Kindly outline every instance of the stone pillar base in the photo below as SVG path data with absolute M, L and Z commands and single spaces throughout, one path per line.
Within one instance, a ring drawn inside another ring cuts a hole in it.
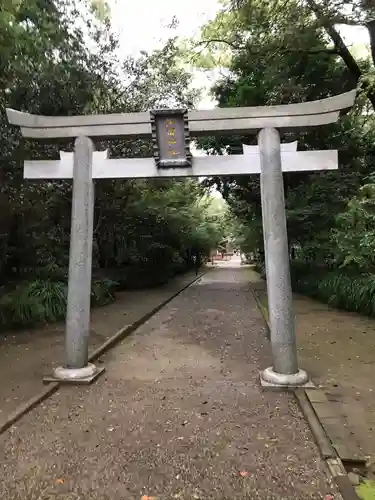
M 48 376 L 43 378 L 43 383 L 58 382 L 62 384 L 80 385 L 84 384 L 85 385 L 91 384 L 93 382 L 105 371 L 105 367 L 97 368 L 94 364 L 88 363 L 89 364 L 85 367 L 78 369 L 62 367 L 57 367 L 54 371 L 53 376 Z
M 266 389 L 283 390 L 294 389 L 300 387 L 313 388 L 316 386 L 310 380 L 308 375 L 305 371 L 300 369 L 297 373 L 293 374 L 281 374 L 274 371 L 273 367 L 269 367 L 264 370 L 260 372 L 260 379 L 261 387 Z

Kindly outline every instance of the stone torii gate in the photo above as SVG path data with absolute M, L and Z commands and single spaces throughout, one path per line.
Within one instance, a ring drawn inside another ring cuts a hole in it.
M 57 117 L 37 116 L 7 108 L 9 123 L 20 127 L 23 137 L 43 140 L 75 138 L 74 153 L 60 152 L 60 160 L 24 161 L 24 177 L 28 179 L 73 179 L 72 215 L 65 345 L 66 349 L 65 365 L 57 368 L 52 376 L 44 380 L 71 383 L 91 383 L 103 370 L 88 362 L 88 340 L 90 328 L 90 307 L 94 198 L 93 179 L 114 178 L 146 178 L 261 174 L 261 193 L 270 325 L 270 338 L 274 365 L 262 371 L 260 375 L 262 385 L 281 388 L 300 386 L 308 383 L 308 374 L 298 367 L 290 272 L 282 172 L 338 169 L 337 150 L 296 152 L 296 145 L 281 145 L 279 130 L 287 131 L 319 126 L 337 121 L 341 111 L 353 107 L 356 90 L 341 95 L 322 100 L 297 104 L 263 107 L 220 108 L 208 111 L 160 110 L 148 112 L 85 116 Z M 193 157 L 190 152 L 190 136 L 202 136 L 258 133 L 258 147 L 246 147 L 243 155 Z M 111 138 L 116 137 L 153 138 L 154 158 L 109 159 L 107 152 L 94 152 L 92 138 Z

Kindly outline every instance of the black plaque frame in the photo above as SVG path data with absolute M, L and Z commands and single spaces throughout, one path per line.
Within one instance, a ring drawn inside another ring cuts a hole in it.
M 190 136 L 188 116 L 188 109 L 159 109 L 157 110 L 151 110 L 150 115 L 152 134 L 153 150 L 154 158 L 157 168 L 167 168 L 192 167 L 192 155 L 190 149 Z M 183 120 L 184 130 L 184 158 L 169 158 L 171 159 L 162 158 L 160 152 L 160 147 L 158 139 L 157 126 L 157 119 L 161 117 L 167 118 L 169 117 L 174 118 L 178 117 Z

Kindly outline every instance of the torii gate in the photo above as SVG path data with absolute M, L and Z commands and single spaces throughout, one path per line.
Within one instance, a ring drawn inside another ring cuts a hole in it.
M 53 376 L 45 379 L 69 383 L 91 383 L 103 370 L 88 362 L 88 340 L 90 328 L 90 307 L 94 198 L 93 179 L 114 178 L 140 178 L 261 174 L 261 192 L 270 324 L 270 338 L 274 365 L 261 371 L 261 385 L 281 388 L 305 385 L 309 380 L 307 373 L 298 367 L 289 260 L 282 172 L 338 169 L 337 150 L 296 152 L 296 143 L 281 146 L 279 130 L 293 130 L 333 123 L 339 119 L 340 111 L 350 109 L 355 101 L 356 90 L 341 95 L 318 101 L 280 106 L 221 108 L 208 111 L 158 110 L 149 112 L 63 117 L 36 116 L 7 108 L 9 123 L 20 127 L 23 137 L 37 139 L 75 138 L 74 154 L 60 152 L 60 160 L 24 161 L 24 177 L 28 179 L 73 179 L 72 214 L 66 331 L 66 365 L 55 369 Z M 258 133 L 258 147 L 246 147 L 243 155 L 193 157 L 189 151 L 190 133 L 194 136 L 233 134 L 247 134 L 251 132 Z M 121 137 L 153 138 L 154 158 L 108 159 L 107 151 L 95 153 L 92 138 Z

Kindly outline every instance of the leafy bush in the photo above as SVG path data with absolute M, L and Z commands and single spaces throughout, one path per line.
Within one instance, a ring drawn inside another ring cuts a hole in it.
M 266 278 L 265 264 L 260 261 L 256 261 L 254 267 L 255 271 L 257 271 L 265 281 Z
M 115 291 L 118 286 L 118 282 L 108 279 L 102 279 L 100 280 L 93 280 L 91 290 L 91 306 L 103 306 L 111 303 L 115 301 Z
M 375 316 L 375 274 L 349 274 L 340 269 L 332 270 L 299 262 L 292 262 L 291 273 L 293 290 L 322 301 L 334 307 L 371 316 Z
M 35 279 L 43 281 L 56 282 L 54 281 L 61 282 L 67 282 L 68 278 L 68 267 L 63 267 L 56 264 L 57 263 L 49 262 L 42 266 L 31 269 L 30 279 Z
M 358 194 L 349 201 L 346 211 L 341 214 L 337 217 L 337 227 L 333 232 L 334 240 L 337 246 L 336 255 L 336 262 L 347 268 L 356 269 L 360 272 L 362 271 L 375 272 L 375 183 L 371 182 L 364 185 L 358 190 Z
M 63 281 L 57 281 L 41 280 L 37 280 L 20 284 L 10 292 L 3 295 L 0 299 L 0 327 L 2 331 L 8 328 L 28 327 L 45 322 L 52 322 L 64 319 L 66 313 L 67 297 L 67 283 Z M 102 306 L 110 303 L 114 301 L 114 292 L 117 284 L 113 280 L 95 280 L 92 282 L 91 301 L 92 306 Z

